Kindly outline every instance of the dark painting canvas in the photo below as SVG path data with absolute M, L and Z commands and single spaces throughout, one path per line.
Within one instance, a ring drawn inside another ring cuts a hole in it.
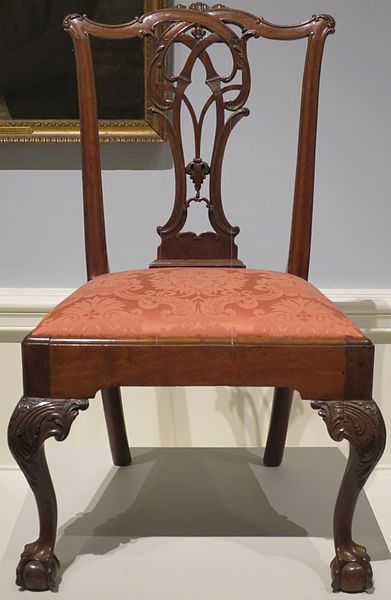
M 83 13 L 95 21 L 112 24 L 127 22 L 144 12 L 144 0 L 1 0 L 0 5 L 0 119 L 24 120 L 29 119 L 36 120 L 61 119 L 70 120 L 78 118 L 76 73 L 71 39 L 62 29 L 63 18 L 70 13 Z M 117 120 L 144 119 L 144 69 L 143 42 L 139 39 L 117 42 L 93 39 L 92 46 L 98 101 L 99 118 Z

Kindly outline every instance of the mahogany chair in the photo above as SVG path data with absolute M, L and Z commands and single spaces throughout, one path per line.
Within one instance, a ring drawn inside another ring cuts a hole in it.
M 310 253 L 319 80 L 324 42 L 334 30 L 334 19 L 322 14 L 296 26 L 276 26 L 243 11 L 199 3 L 156 11 L 119 26 L 102 25 L 76 14 L 67 17 L 63 24 L 73 39 L 77 66 L 82 148 L 85 236 L 88 282 L 55 308 L 23 342 L 24 394 L 13 413 L 9 428 L 9 446 L 35 494 L 41 527 L 38 540 L 26 546 L 17 569 L 17 584 L 31 590 L 54 589 L 58 583 L 58 560 L 54 553 L 57 519 L 55 494 L 45 459 L 44 441 L 51 436 L 60 441 L 66 439 L 73 421 L 101 389 L 114 465 L 127 465 L 131 462 L 122 410 L 119 385 L 132 386 L 275 386 L 274 404 L 264 460 L 269 467 L 281 464 L 293 391 L 297 390 L 321 414 L 334 441 L 349 440 L 350 454 L 336 503 L 334 521 L 335 557 L 331 564 L 333 590 L 360 592 L 372 587 L 372 571 L 366 549 L 351 540 L 352 519 L 358 495 L 382 454 L 385 442 L 385 429 L 380 410 L 372 399 L 373 345 L 340 310 L 307 281 Z M 105 237 L 95 92 L 89 37 L 115 40 L 149 36 L 154 54 L 148 78 L 153 114 L 164 123 L 174 159 L 176 190 L 172 213 L 166 224 L 157 230 L 162 240 L 151 269 L 109 274 Z M 245 268 L 238 256 L 235 240 L 240 228 L 230 225 L 222 206 L 221 177 L 224 152 L 232 128 L 250 112 L 245 106 L 250 90 L 250 70 L 246 50 L 248 41 L 261 37 L 279 40 L 309 39 L 303 77 L 296 178 L 287 274 Z M 203 65 L 210 96 L 198 117 L 186 93 L 197 61 Z M 183 230 L 191 202 L 204 202 L 213 231 L 199 235 Z M 215 112 L 216 129 L 210 162 L 201 152 L 204 118 L 211 107 Z M 225 44 L 232 58 L 232 72 L 220 74 L 215 69 L 209 48 L 214 44 Z M 187 109 L 194 127 L 194 155 L 185 159 L 181 135 L 183 109 Z M 170 75 L 168 52 L 178 43 L 187 47 L 188 55 L 178 76 Z M 194 193 L 187 196 L 188 177 L 194 185 Z M 209 195 L 200 191 L 209 176 Z

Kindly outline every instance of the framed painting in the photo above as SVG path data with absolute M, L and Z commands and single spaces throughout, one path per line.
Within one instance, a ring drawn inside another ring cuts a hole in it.
M 112 24 L 128 22 L 138 15 L 167 6 L 166 0 L 2 0 L 0 4 L 0 142 L 79 142 L 77 86 L 75 64 L 70 36 L 65 33 L 62 26 L 63 17 L 71 13 L 82 13 L 99 22 Z M 150 63 L 151 51 L 149 40 L 138 39 L 115 41 L 92 38 L 91 43 L 97 93 L 100 139 L 104 142 L 163 142 L 164 134 L 158 121 L 146 113 L 149 103 L 145 75 Z

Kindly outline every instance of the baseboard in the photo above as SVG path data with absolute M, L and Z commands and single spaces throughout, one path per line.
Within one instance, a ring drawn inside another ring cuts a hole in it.
M 375 343 L 382 343 L 386 344 L 391 343 L 391 289 L 377 289 L 365 288 L 363 289 L 322 289 L 323 293 L 354 321 L 359 328 Z
M 9 342 L 20 342 L 38 323 L 48 312 L 58 304 L 74 290 L 63 288 L 0 288 L 0 343 Z
M 0 343 L 9 342 L 18 342 L 33 329 L 44 315 L 74 290 L 63 288 L 0 288 Z M 391 289 L 323 289 L 323 293 L 328 297 L 356 323 L 370 339 L 377 343 L 391 343 Z
M 20 471 L 20 469 L 18 465 L 6 464 L 0 464 L 0 472 L 3 471 Z M 378 471 L 391 470 L 391 464 L 380 464 L 375 467 L 374 472 Z

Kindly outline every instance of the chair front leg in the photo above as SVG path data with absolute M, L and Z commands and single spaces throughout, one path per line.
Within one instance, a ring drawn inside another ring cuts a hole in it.
M 58 574 L 59 562 L 54 553 L 57 523 L 57 507 L 55 493 L 47 464 L 43 445 L 46 439 L 53 437 L 58 441 L 62 441 L 67 437 L 72 423 L 80 411 L 88 408 L 88 400 L 56 400 L 36 398 L 22 397 L 11 417 L 8 430 L 8 440 L 10 449 L 16 461 L 23 472 L 35 496 L 38 509 L 40 526 L 38 539 L 34 542 L 26 545 L 17 568 L 16 584 L 30 590 L 44 590 L 57 588 L 58 580 Z
M 364 485 L 383 453 L 385 445 L 386 433 L 384 422 L 380 410 L 374 401 L 330 401 L 326 402 L 312 402 L 312 407 L 318 410 L 320 415 L 326 423 L 329 434 L 336 441 L 348 440 L 350 448 L 348 461 L 337 499 L 334 514 L 334 539 L 336 555 L 331 564 L 332 578 L 332 587 L 334 591 L 355 592 L 360 592 L 371 589 L 373 585 L 370 559 L 364 547 L 357 544 L 352 540 L 352 522 L 357 499 Z

